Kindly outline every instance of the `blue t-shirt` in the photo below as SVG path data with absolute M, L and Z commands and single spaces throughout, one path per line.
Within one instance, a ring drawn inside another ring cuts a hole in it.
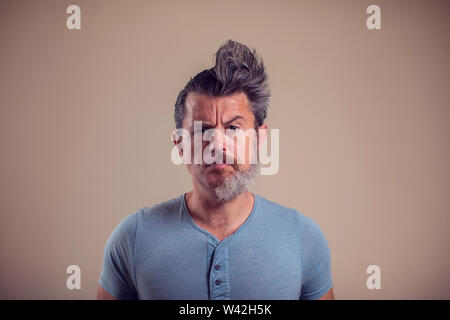
M 105 246 L 103 265 L 99 281 L 100 285 L 113 296 L 119 299 L 251 299 L 269 300 L 282 299 L 317 299 L 324 295 L 332 286 L 330 250 L 324 234 L 313 220 L 293 209 L 282 206 L 255 194 L 254 206 L 247 220 L 231 235 L 220 241 L 213 235 L 196 224 L 188 213 L 184 195 L 150 207 L 143 208 L 128 216 L 114 229 Z

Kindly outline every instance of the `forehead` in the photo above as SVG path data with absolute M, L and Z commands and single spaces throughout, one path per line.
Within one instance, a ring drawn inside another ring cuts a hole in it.
M 207 121 L 215 123 L 217 118 L 222 121 L 226 122 L 230 118 L 238 114 L 251 121 L 254 117 L 250 106 L 250 103 L 245 93 L 242 92 L 228 96 L 216 97 L 212 97 L 205 95 L 198 94 L 191 92 L 187 96 L 185 104 L 187 111 L 187 116 L 193 120 L 198 120 Z

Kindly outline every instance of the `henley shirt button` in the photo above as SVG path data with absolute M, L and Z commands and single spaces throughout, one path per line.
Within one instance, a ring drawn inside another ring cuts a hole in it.
M 220 280 L 216 280 L 215 283 L 216 285 L 220 285 L 221 281 Z
M 220 265 L 215 265 L 215 270 L 219 270 L 220 269 Z

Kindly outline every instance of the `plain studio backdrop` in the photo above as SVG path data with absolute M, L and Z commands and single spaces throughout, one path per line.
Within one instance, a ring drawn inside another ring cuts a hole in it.
M 0 260 L 0 299 L 95 299 L 105 242 L 113 229 L 123 218 L 141 208 L 177 197 L 191 188 L 190 176 L 185 167 L 174 165 L 170 159 L 174 103 L 179 92 L 192 75 L 213 65 L 213 55 L 223 42 L 231 38 L 256 49 L 267 65 L 272 94 L 267 125 L 280 130 L 280 169 L 276 175 L 258 177 L 251 190 L 271 200 L 296 209 L 315 220 L 321 227 L 330 245 L 336 299 L 450 299 L 450 253 L 448 249 L 450 220 L 450 82 L 449 1 L 93 1 L 50 1 L 1 1 L 0 6 L 0 151 Z M 73 3 L 81 7 L 81 30 L 68 30 L 66 8 Z M 366 9 L 373 3 L 381 8 L 381 30 L 368 30 Z M 81 290 L 68 290 L 66 269 L 70 264 L 81 267 Z M 375 264 L 381 269 L 381 289 L 368 290 L 366 268 Z

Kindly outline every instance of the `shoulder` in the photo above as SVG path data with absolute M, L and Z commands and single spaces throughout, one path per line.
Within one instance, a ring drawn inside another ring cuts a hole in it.
M 162 202 L 157 203 L 149 207 L 148 206 L 141 208 L 122 219 L 115 228 L 112 233 L 110 238 L 114 240 L 134 240 L 138 231 L 142 225 L 155 224 L 163 222 L 172 218 L 178 215 L 180 210 L 182 207 L 182 196 L 181 196 Z
M 271 223 L 272 225 L 285 229 L 283 230 L 289 229 L 297 233 L 302 235 L 302 238 L 324 238 L 324 234 L 318 224 L 310 217 L 296 209 L 269 200 L 261 196 L 257 195 L 258 199 L 258 209 L 260 216 L 262 216 L 266 223 Z
M 125 246 L 129 246 L 134 240 L 137 228 L 139 216 L 142 209 L 141 209 L 131 214 L 130 214 L 121 220 L 116 226 L 112 232 L 107 242 L 107 246 L 112 247 L 119 245 Z
M 267 199 L 264 197 L 259 195 L 255 195 L 258 200 L 258 211 L 261 212 L 264 217 L 269 219 L 292 224 L 293 223 L 298 226 L 299 224 L 304 225 L 309 227 L 316 224 L 311 218 L 294 208 L 289 207 L 275 202 Z
M 152 224 L 164 224 L 172 222 L 179 219 L 182 215 L 183 209 L 183 202 L 184 194 L 183 194 L 175 198 L 165 201 L 157 203 L 149 207 L 145 207 L 141 209 L 141 213 L 139 222 L 143 225 Z

